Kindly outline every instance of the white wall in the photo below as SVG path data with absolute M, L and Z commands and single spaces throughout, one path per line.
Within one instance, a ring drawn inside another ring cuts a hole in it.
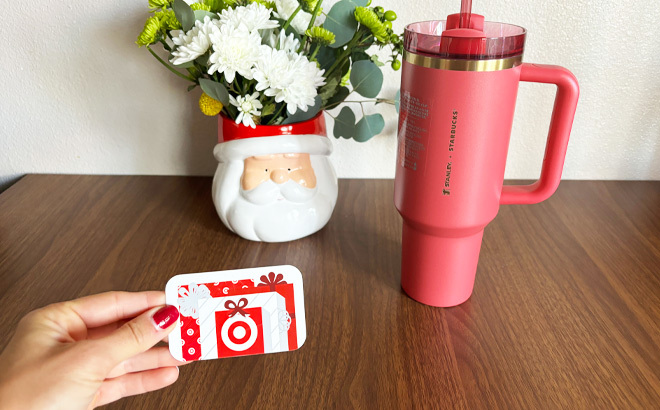
M 4 3 L 0 35 L 4 45 L 0 55 L 1 72 L 0 79 L 0 187 L 24 172 L 65 173 L 211 175 L 215 167 L 212 150 L 216 136 L 216 122 L 200 114 L 196 106 L 199 91 L 185 92 L 185 83 L 164 69 L 146 51 L 133 45 L 147 15 L 147 0 L 121 0 L 102 2 L 75 0 L 39 4 L 22 0 Z M 571 179 L 660 179 L 660 14 L 660 2 L 599 0 L 474 0 L 474 10 L 493 20 L 520 25 L 528 28 L 525 61 L 563 65 L 574 72 L 581 84 L 581 95 L 563 177 Z M 506 174 L 508 178 L 536 178 L 539 172 L 554 93 L 551 86 L 523 84 L 521 88 Z M 396 140 L 395 133 L 396 115 L 392 107 L 380 107 L 388 122 L 386 133 L 365 144 L 338 140 L 333 159 L 341 177 L 393 177 Z M 443 17 L 458 10 L 460 0 L 374 0 L 374 4 L 393 9 L 400 15 L 393 27 L 401 31 L 404 23 Z M 399 72 L 387 74 L 384 95 L 393 96 L 399 84 Z

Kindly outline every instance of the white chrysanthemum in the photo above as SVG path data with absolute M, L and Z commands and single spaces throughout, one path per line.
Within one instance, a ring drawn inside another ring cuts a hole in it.
M 299 109 L 306 111 L 308 107 L 314 105 L 314 100 L 317 94 L 317 88 L 325 84 L 325 80 L 323 76 L 324 70 L 319 70 L 315 62 L 310 62 L 305 56 L 299 55 L 290 63 L 290 70 L 295 79 L 293 83 L 282 92 L 282 99 L 287 105 L 287 112 L 292 115 Z
M 286 21 L 293 14 L 300 4 L 297 0 L 275 0 L 277 15 L 282 19 Z M 311 14 L 304 11 L 300 10 L 296 15 L 291 22 L 291 26 L 300 34 L 305 32 L 311 20 Z
M 209 58 L 210 66 L 208 72 L 210 75 L 216 72 L 224 74 L 227 83 L 233 82 L 237 73 L 247 79 L 252 79 L 252 69 L 259 56 L 259 48 L 261 44 L 261 37 L 257 31 L 250 32 L 243 24 L 235 28 L 228 25 L 221 25 L 219 30 L 214 31 L 209 35 L 213 48 L 213 52 Z
M 278 21 L 270 20 L 271 14 L 271 10 L 259 3 L 252 3 L 247 6 L 242 6 L 234 8 L 229 8 L 222 11 L 219 16 L 222 24 L 235 28 L 242 24 L 246 26 L 249 31 L 253 31 L 265 29 L 270 29 L 278 27 Z
M 300 41 L 291 33 L 287 36 L 284 31 L 280 31 L 278 36 L 275 35 L 274 32 L 270 32 L 265 38 L 264 43 L 274 49 L 286 51 L 290 56 L 297 54 L 300 46 Z
M 177 46 L 175 50 L 172 54 L 175 57 L 170 61 L 175 65 L 179 65 L 196 59 L 208 51 L 211 44 L 209 37 L 210 33 L 218 29 L 216 24 L 217 20 L 211 20 L 207 15 L 203 21 L 197 20 L 193 28 L 187 32 L 181 32 L 177 37 L 173 37 L 172 41 Z
M 260 48 L 260 55 L 253 70 L 253 77 L 257 82 L 255 89 L 259 91 L 264 91 L 265 95 L 273 97 L 279 96 L 283 98 L 282 90 L 290 86 L 294 79 L 290 69 L 290 59 L 289 54 L 285 51 L 272 48 L 263 44 Z
M 317 88 L 325 84 L 325 80 L 323 76 L 324 71 L 318 69 L 316 63 L 309 61 L 305 56 L 281 50 L 277 50 L 263 44 L 259 49 L 260 55 L 253 70 L 253 78 L 257 81 L 256 90 L 263 91 L 266 96 L 273 97 L 276 102 L 286 102 L 288 113 L 293 114 L 299 109 L 306 111 L 308 107 L 314 104 L 314 99 L 317 94 Z
M 291 33 L 287 37 L 284 31 L 280 31 L 279 38 L 279 45 L 278 49 L 287 52 L 289 55 L 297 53 L 300 46 L 300 41 L 295 37 L 293 33 Z
M 258 99 L 260 94 L 256 92 L 251 95 L 249 93 L 248 95 L 235 97 L 229 94 L 230 103 L 238 108 L 239 113 L 236 119 L 236 123 L 239 124 L 242 122 L 244 126 L 249 126 L 256 129 L 256 125 L 252 116 L 259 116 L 261 113 L 262 104 Z

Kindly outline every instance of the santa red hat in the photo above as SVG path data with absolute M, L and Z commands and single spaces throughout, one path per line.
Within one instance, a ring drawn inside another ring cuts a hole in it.
M 329 155 L 332 151 L 332 144 L 327 136 L 325 119 L 322 111 L 310 120 L 292 124 L 274 125 L 258 125 L 254 129 L 237 123 L 233 120 L 219 114 L 218 133 L 218 143 L 213 151 L 217 160 L 223 162 L 234 160 L 242 160 L 251 156 L 286 153 L 308 153 L 314 155 Z

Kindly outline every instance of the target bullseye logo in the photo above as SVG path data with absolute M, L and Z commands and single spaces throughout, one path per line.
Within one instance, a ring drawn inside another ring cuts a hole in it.
M 227 348 L 234 351 L 244 351 L 250 348 L 256 341 L 258 334 L 258 329 L 254 320 L 248 316 L 243 316 L 239 314 L 225 321 L 221 329 L 221 338 Z

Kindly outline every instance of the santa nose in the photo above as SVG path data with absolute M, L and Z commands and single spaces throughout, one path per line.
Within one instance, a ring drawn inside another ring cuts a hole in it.
M 272 171 L 270 176 L 272 181 L 273 181 L 278 184 L 282 184 L 289 180 L 289 174 L 287 170 L 277 169 L 276 169 Z

